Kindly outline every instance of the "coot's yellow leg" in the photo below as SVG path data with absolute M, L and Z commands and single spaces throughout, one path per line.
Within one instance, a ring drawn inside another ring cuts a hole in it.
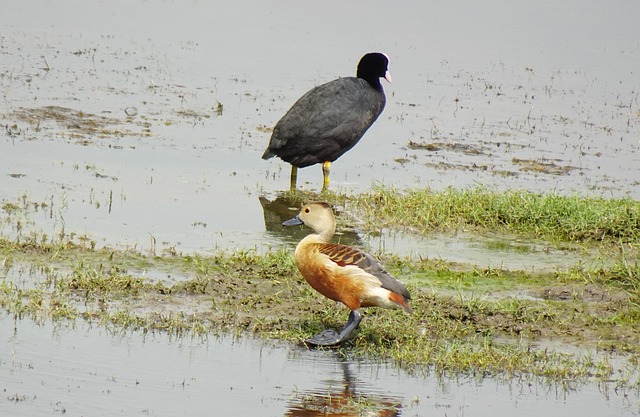
M 297 172 L 298 168 L 292 164 L 291 169 L 290 184 L 290 188 L 291 190 L 295 190 L 296 189 L 297 181 Z
M 325 161 L 322 166 L 324 180 L 323 183 L 323 189 L 327 189 L 329 185 L 329 178 L 331 162 L 329 161 Z

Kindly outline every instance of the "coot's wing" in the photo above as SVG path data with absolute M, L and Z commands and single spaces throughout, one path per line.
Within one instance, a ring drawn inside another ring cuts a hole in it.
M 275 155 L 299 167 L 303 167 L 326 161 L 333 161 L 354 146 L 383 110 L 385 102 L 385 96 L 374 89 L 364 80 L 354 77 L 345 77 L 319 86 L 309 91 L 299 99 L 275 126 L 268 148 L 263 158 Z

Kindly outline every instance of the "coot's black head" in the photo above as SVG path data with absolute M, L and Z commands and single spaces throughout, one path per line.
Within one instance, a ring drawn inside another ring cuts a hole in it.
M 381 89 L 379 78 L 384 78 L 389 82 L 391 82 L 391 77 L 388 71 L 389 58 L 384 53 L 375 52 L 366 54 L 362 57 L 358 65 L 357 72 L 357 77 L 365 80 L 376 89 Z

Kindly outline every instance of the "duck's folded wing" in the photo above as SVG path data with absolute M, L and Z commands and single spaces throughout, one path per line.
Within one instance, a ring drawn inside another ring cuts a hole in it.
M 407 300 L 411 298 L 407 289 L 394 277 L 385 269 L 379 261 L 369 254 L 359 249 L 344 245 L 336 244 L 321 244 L 318 249 L 320 253 L 324 254 L 334 263 L 342 267 L 352 265 L 357 267 L 375 277 L 380 281 L 382 287 L 388 290 L 400 295 Z

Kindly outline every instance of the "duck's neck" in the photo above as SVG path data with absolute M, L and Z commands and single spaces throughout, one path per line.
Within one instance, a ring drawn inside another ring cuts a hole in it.
M 335 227 L 318 233 L 313 233 L 308 235 L 301 240 L 300 244 L 315 243 L 330 243 L 333 236 L 335 232 Z
M 316 234 L 323 240 L 323 243 L 330 243 L 332 238 L 335 233 L 336 228 L 334 222 L 331 222 L 331 226 L 329 227 L 325 230 Z

